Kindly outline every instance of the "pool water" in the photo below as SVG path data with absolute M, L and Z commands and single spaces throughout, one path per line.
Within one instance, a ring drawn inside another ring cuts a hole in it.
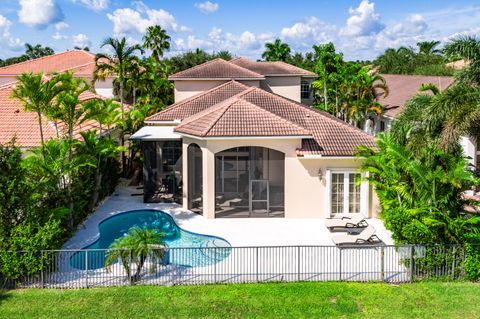
M 88 256 L 85 255 L 85 251 L 80 251 L 74 254 L 70 259 L 70 265 L 75 268 L 85 270 L 88 264 L 88 269 L 98 269 L 104 267 L 106 250 L 116 239 L 125 235 L 134 226 L 151 228 L 157 230 L 165 235 L 164 240 L 165 244 L 168 248 L 166 256 L 162 262 L 187 267 L 192 267 L 207 266 L 218 262 L 226 258 L 230 253 L 230 245 L 226 240 L 214 236 L 198 234 L 186 231 L 177 226 L 172 217 L 166 213 L 155 210 L 137 210 L 123 213 L 107 218 L 99 224 L 99 237 L 97 241 L 83 248 L 95 250 L 88 252 Z

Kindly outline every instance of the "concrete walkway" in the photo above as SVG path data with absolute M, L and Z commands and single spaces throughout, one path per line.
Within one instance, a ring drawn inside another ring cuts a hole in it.
M 332 235 L 325 226 L 323 218 L 311 219 L 267 218 L 253 218 L 233 219 L 229 218 L 209 220 L 197 214 L 183 210 L 181 206 L 176 204 L 155 203 L 149 204 L 143 203 L 143 196 L 132 196 L 132 194 L 138 194 L 143 191 L 132 187 L 119 186 L 114 194 L 102 203 L 97 209 L 79 228 L 75 235 L 64 245 L 63 249 L 79 249 L 94 242 L 99 237 L 98 224 L 106 218 L 129 210 L 142 209 L 158 209 L 170 214 L 182 229 L 202 234 L 218 236 L 227 240 L 233 247 L 254 246 L 279 246 L 302 245 L 324 245 L 333 246 Z M 367 221 L 376 229 L 377 236 L 387 245 L 392 245 L 391 233 L 387 231 L 380 220 L 372 218 Z

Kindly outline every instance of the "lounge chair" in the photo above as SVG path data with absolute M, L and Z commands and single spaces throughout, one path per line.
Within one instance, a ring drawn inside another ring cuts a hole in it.
M 331 231 L 337 230 L 341 230 L 345 231 L 347 230 L 360 228 L 364 228 L 368 226 L 368 224 L 364 217 L 360 215 L 356 215 L 354 216 L 346 216 L 339 218 L 326 219 L 325 222 L 326 227 Z
M 366 244 L 370 244 L 381 243 L 381 240 L 375 234 L 375 229 L 371 226 L 367 226 L 361 233 L 357 234 L 346 234 L 333 237 L 333 242 L 337 245 L 345 245 Z

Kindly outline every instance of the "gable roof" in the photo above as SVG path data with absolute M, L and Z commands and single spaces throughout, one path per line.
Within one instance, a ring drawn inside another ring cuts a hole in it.
M 166 121 L 183 120 L 231 97 L 239 93 L 248 89 L 250 87 L 233 80 L 200 93 L 176 103 L 166 108 L 166 109 L 147 118 L 146 121 Z
M 377 99 L 384 107 L 385 110 L 383 115 L 387 117 L 393 118 L 399 114 L 408 100 L 418 93 L 418 90 L 422 84 L 432 83 L 437 86 L 440 90 L 444 90 L 453 83 L 453 77 L 445 76 L 432 76 L 410 75 L 388 74 L 380 74 L 384 78 L 389 89 L 389 94 L 385 97 L 381 94 Z
M 254 61 L 244 57 L 240 57 L 233 59 L 229 62 L 242 67 L 266 76 L 280 76 L 278 75 L 289 76 L 291 75 L 296 76 L 316 77 L 319 76 L 315 73 L 292 65 L 281 61 L 271 62 L 258 61 Z
M 193 135 L 201 137 L 235 137 L 240 136 L 244 137 L 251 136 L 303 136 L 310 135 L 310 132 L 302 127 L 243 99 L 241 93 L 199 113 L 186 120 L 175 128 L 176 132 Z M 247 91 L 256 90 L 252 88 Z
M 82 50 L 72 50 L 51 55 L 6 66 L 0 68 L 0 76 L 16 76 L 26 72 L 39 73 L 41 72 L 46 74 L 56 72 L 61 72 L 70 70 L 79 75 L 88 76 L 92 77 L 95 64 L 95 55 L 89 52 Z
M 13 88 L 16 82 L 14 82 L 0 87 L 0 144 L 6 143 L 15 137 L 15 144 L 24 148 L 35 147 L 40 146 L 40 130 L 38 124 L 38 117 L 36 113 L 24 111 L 22 103 L 17 99 L 12 99 L 11 96 Z M 54 124 L 42 116 L 42 126 L 45 141 L 57 137 Z M 99 128 L 97 121 L 89 120 L 75 127 L 73 132 L 75 138 L 80 138 L 80 132 Z M 86 90 L 80 96 L 80 100 L 85 101 L 90 100 L 95 98 L 104 99 L 103 97 Z M 58 123 L 60 132 L 66 128 L 64 123 Z
M 264 79 L 264 76 L 260 74 L 226 61 L 220 58 L 215 59 L 204 63 L 169 76 L 169 80 L 192 79 L 244 79 L 242 80 L 248 79 L 259 80 Z

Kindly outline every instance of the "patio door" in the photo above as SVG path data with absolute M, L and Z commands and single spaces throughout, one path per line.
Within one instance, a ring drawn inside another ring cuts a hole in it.
M 332 172 L 331 175 L 330 202 L 330 211 L 331 215 L 340 214 L 353 214 L 361 212 L 361 183 L 360 185 L 361 174 L 354 172 Z

